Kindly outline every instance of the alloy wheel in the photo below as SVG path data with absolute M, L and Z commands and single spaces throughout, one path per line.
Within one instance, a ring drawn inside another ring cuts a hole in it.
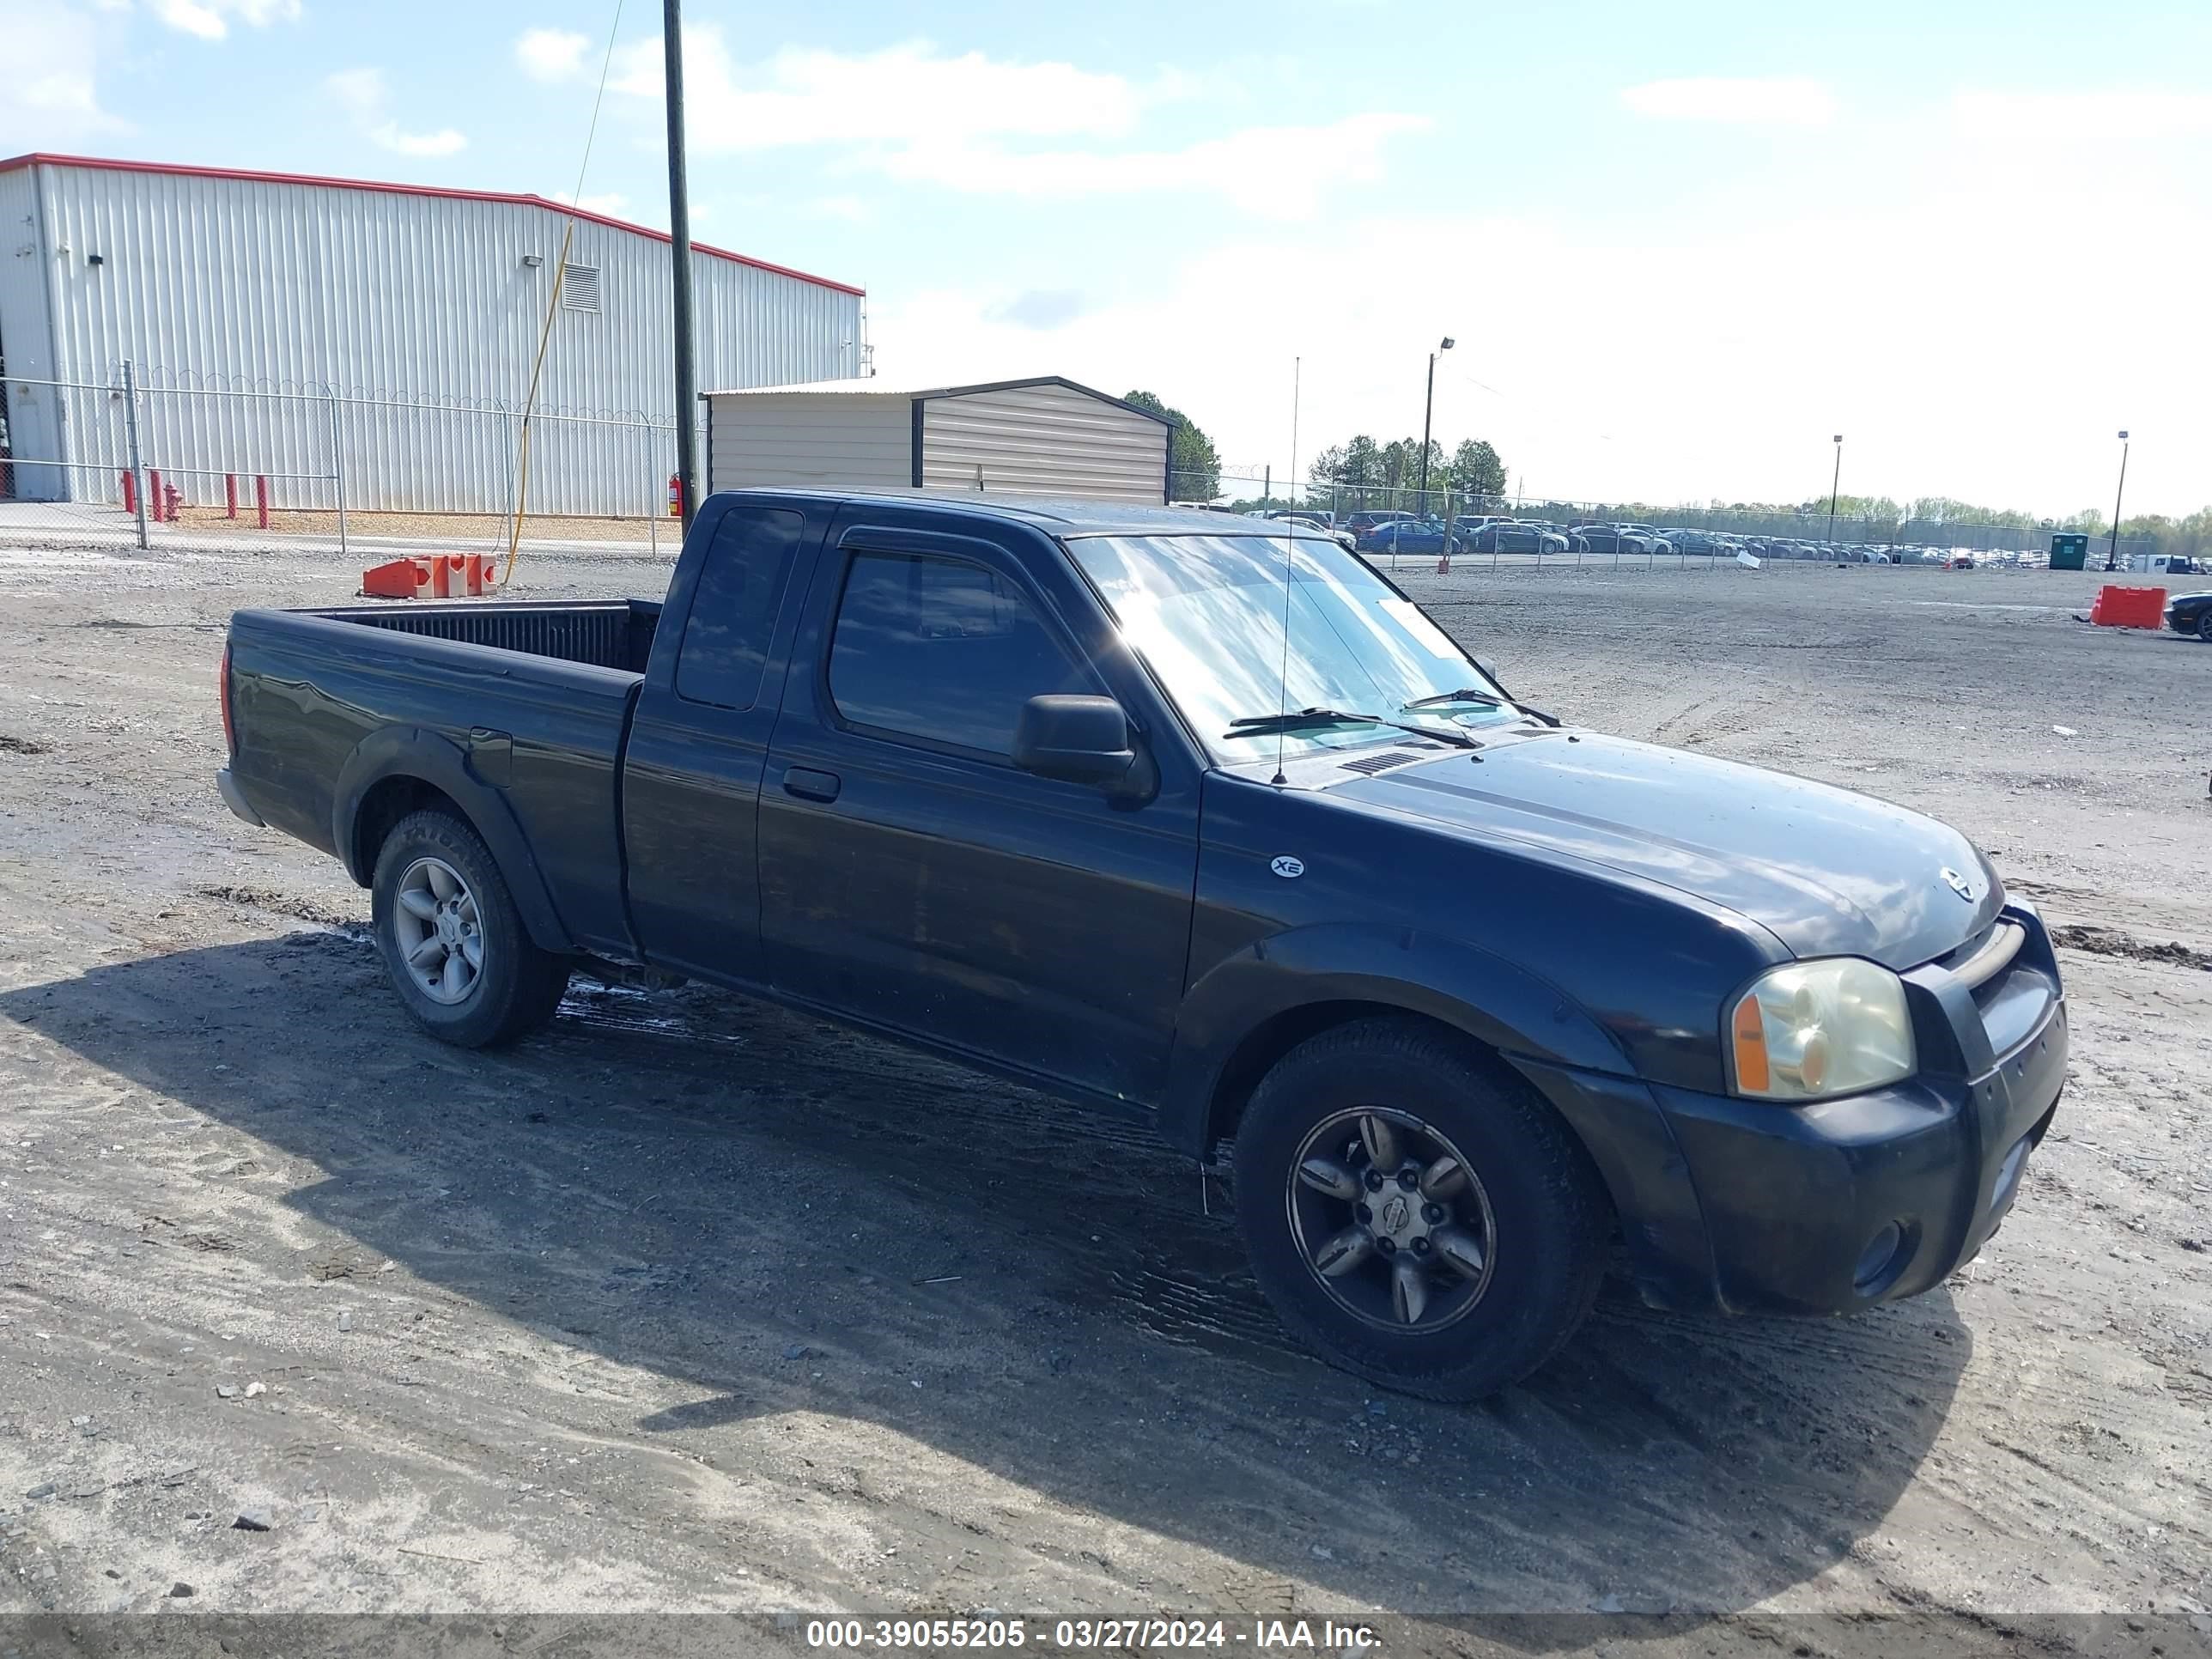
M 440 1005 L 456 1006 L 468 1000 L 483 975 L 484 959 L 483 928 L 476 897 L 459 872 L 439 858 L 423 857 L 409 865 L 396 888 L 393 925 L 402 961 L 417 988 Z
M 1398 1333 L 1425 1334 L 1454 1323 L 1477 1304 L 1489 1288 L 1495 1266 L 1497 1228 L 1490 1201 L 1472 1167 L 1447 1136 L 1408 1113 L 1382 1106 L 1359 1106 L 1335 1114 L 1313 1129 L 1300 1146 L 1285 1184 L 1288 1218 L 1299 1252 L 1317 1283 L 1340 1308 L 1370 1325 Z

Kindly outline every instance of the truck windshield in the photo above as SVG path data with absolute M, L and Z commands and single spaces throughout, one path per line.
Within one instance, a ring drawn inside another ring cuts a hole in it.
M 1218 762 L 1229 764 L 1274 755 L 1279 740 L 1291 754 L 1404 740 L 1389 726 L 1346 723 L 1288 731 L 1236 732 L 1235 722 L 1308 708 L 1346 710 L 1413 723 L 1481 725 L 1520 718 L 1492 682 L 1444 633 L 1335 541 L 1249 535 L 1072 538 L 1067 548 L 1113 610 L 1124 637 L 1146 661 Z M 1499 702 L 1411 705 L 1469 690 Z M 1285 639 L 1286 562 L 1291 570 L 1287 653 Z

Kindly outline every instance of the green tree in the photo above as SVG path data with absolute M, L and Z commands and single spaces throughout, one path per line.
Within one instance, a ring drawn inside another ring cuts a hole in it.
M 1503 495 L 1508 477 L 1501 458 L 1488 441 L 1463 440 L 1455 451 L 1446 476 L 1451 489 L 1458 495 Z
M 1147 391 L 1131 391 L 1123 400 L 1172 421 L 1171 446 L 1172 495 L 1177 499 L 1210 501 L 1220 494 L 1220 462 L 1212 440 L 1189 417 Z
M 1362 488 L 1370 488 L 1381 484 L 1384 480 L 1381 448 L 1370 435 L 1361 434 L 1354 436 L 1345 447 L 1344 474 L 1335 482 Z

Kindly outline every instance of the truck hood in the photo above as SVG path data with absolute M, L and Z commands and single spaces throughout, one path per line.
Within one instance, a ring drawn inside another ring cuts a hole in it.
M 1723 907 L 1762 925 L 1797 956 L 1860 955 L 1902 970 L 1954 950 L 1993 918 L 2004 896 L 1993 870 L 1966 836 L 1937 820 L 1861 794 L 1717 757 L 1586 732 L 1550 732 L 1492 742 L 1475 758 L 1461 753 L 1337 786 L 1331 793 L 1434 823 L 1491 842 L 1544 849 L 1659 883 Z

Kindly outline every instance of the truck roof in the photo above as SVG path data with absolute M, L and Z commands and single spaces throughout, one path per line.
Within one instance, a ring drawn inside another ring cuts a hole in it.
M 749 498 L 851 503 L 878 502 L 903 508 L 934 509 L 971 517 L 978 515 L 1027 524 L 1060 538 L 1109 535 L 1213 534 L 1334 540 L 1325 530 L 1291 520 L 1252 520 L 1218 511 L 1079 499 L 948 492 L 942 489 L 843 490 L 790 487 L 759 487 L 717 493 Z

